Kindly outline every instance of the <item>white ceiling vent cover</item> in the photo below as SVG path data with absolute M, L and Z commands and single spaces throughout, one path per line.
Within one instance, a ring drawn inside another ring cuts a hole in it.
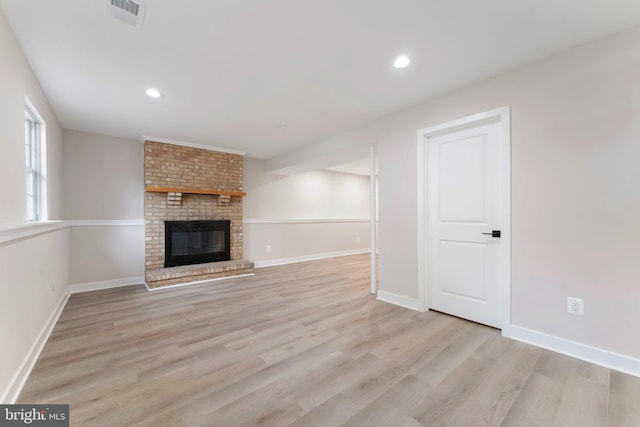
M 141 31 L 143 22 L 145 10 L 146 7 L 144 2 L 137 0 L 106 0 L 106 9 L 107 15 L 117 20 L 137 28 Z

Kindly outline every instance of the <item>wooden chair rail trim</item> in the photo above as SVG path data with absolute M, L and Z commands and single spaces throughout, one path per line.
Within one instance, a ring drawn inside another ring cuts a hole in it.
M 215 190 L 208 190 L 188 188 L 179 188 L 161 187 L 157 187 L 147 186 L 145 191 L 150 192 L 167 193 L 172 192 L 179 193 L 194 194 L 217 195 L 227 195 L 233 197 L 246 197 L 246 192 L 233 191 Z

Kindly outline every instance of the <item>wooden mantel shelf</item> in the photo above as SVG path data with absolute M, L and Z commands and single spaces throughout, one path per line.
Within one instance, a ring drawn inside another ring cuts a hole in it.
M 224 195 L 234 197 L 245 197 L 247 193 L 236 191 L 210 190 L 206 190 L 189 188 L 180 188 L 160 187 L 146 186 L 146 192 L 169 193 L 198 194 L 213 195 Z

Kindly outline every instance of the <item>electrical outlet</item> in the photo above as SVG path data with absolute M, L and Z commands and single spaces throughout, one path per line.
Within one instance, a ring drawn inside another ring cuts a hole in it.
M 267 245 L 266 248 L 266 252 L 271 252 L 271 245 Z
M 360 236 L 356 237 L 356 242 L 359 243 L 360 241 L 360 237 L 358 237 Z
M 580 315 L 580 316 L 584 315 L 584 300 L 579 298 L 568 297 L 567 302 L 567 311 L 569 314 Z

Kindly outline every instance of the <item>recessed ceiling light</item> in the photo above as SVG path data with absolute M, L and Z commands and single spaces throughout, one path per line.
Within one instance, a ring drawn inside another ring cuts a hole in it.
M 154 98 L 158 98 L 162 96 L 162 95 L 158 90 L 153 88 L 150 88 L 146 90 L 146 94 L 150 97 Z
M 407 67 L 410 63 L 410 59 L 406 56 L 400 56 L 395 59 L 394 64 L 393 62 L 394 67 L 399 69 Z

